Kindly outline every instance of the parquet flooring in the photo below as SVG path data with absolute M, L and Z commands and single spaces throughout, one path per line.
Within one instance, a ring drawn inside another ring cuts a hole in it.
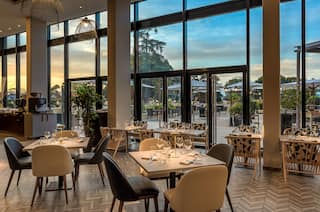
M 229 190 L 235 211 L 242 212 L 252 212 L 261 211 L 265 212 L 274 211 L 281 212 L 288 211 L 307 211 L 313 212 L 320 211 L 320 177 L 309 177 L 293 175 L 289 175 L 288 181 L 285 185 L 281 173 L 263 170 L 261 174 L 256 179 L 252 179 L 252 170 L 242 168 L 234 167 L 232 173 Z M 79 179 L 76 192 L 68 191 L 69 197 L 69 204 L 66 206 L 63 192 L 43 192 L 41 196 L 36 198 L 34 207 L 30 209 L 30 204 L 34 183 L 34 178 L 29 170 L 22 172 L 20 184 L 17 188 L 16 183 L 17 176 L 15 176 L 6 199 L 3 195 L 10 173 L 3 145 L 2 139 L 0 139 L 0 212 L 23 211 L 66 211 L 70 212 L 77 211 L 109 211 L 112 199 L 112 195 L 109 185 L 103 186 L 96 166 L 81 166 Z M 117 153 L 117 161 L 127 175 L 134 175 L 138 174 L 138 167 L 132 159 L 125 153 Z M 137 212 L 144 211 L 144 206 L 142 201 L 140 202 L 125 203 L 125 211 L 132 212 Z M 156 183 L 163 192 L 166 188 L 165 181 L 157 181 Z M 163 196 L 161 193 L 159 198 L 161 212 L 163 209 Z M 222 212 L 230 211 L 229 206 L 226 200 Z M 150 204 L 150 211 L 154 211 L 153 204 Z M 71 187 L 71 180 L 69 176 L 69 184 Z

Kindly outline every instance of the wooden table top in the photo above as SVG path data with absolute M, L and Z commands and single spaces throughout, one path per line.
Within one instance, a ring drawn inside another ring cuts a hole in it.
M 171 129 L 161 128 L 157 128 L 152 130 L 157 133 L 168 133 L 174 135 L 182 134 L 185 135 L 195 136 L 199 136 L 206 132 L 206 130 L 202 130 L 188 129 Z
M 88 137 L 83 137 L 85 138 L 59 138 L 41 139 L 36 140 L 30 144 L 25 147 L 24 146 L 24 151 L 31 151 L 36 147 L 42 145 L 61 145 L 68 149 L 77 149 L 84 148 L 87 146 L 89 139 Z
M 254 133 L 230 133 L 229 135 L 225 136 L 225 138 L 229 138 L 242 137 L 249 137 L 255 139 L 262 139 L 263 137 L 263 135 L 262 134 Z
M 164 150 L 140 151 L 133 152 L 129 152 L 129 154 L 147 173 L 152 174 L 166 173 L 179 171 L 192 169 L 195 168 L 208 166 L 219 165 L 225 165 L 225 163 L 219 160 L 212 157 L 206 155 L 200 154 L 193 150 L 187 152 L 189 153 L 184 153 L 182 149 L 176 149 L 176 156 L 174 156 L 174 150 L 169 150 L 172 157 L 168 157 L 168 151 L 166 154 Z M 189 164 L 183 164 L 184 161 L 186 163 L 190 161 L 192 162 Z M 151 157 L 155 157 L 155 160 L 152 160 Z
M 281 135 L 279 138 L 280 142 L 296 142 L 313 143 L 320 143 L 320 137 L 304 136 L 285 135 Z

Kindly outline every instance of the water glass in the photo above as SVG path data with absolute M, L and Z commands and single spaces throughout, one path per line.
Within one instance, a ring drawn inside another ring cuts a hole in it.
M 188 138 L 184 140 L 184 148 L 189 151 L 190 149 L 191 151 L 192 146 L 192 142 L 190 138 Z
M 47 139 L 49 139 L 51 135 L 50 131 L 44 131 L 44 137 Z

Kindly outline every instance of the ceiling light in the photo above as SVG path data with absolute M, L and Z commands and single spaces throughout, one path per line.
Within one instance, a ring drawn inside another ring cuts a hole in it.
M 81 6 L 78 8 L 82 9 L 84 7 Z
M 16 26 L 19 28 L 22 26 L 19 24 Z
M 75 33 L 82 33 L 91 31 L 97 39 L 97 34 L 96 30 L 95 21 L 90 19 L 87 17 L 86 17 L 82 19 L 81 20 L 77 27 L 75 31 Z
M 1 33 L 4 31 L 0 30 L 0 34 Z
M 8 26 L 8 30 L 11 30 L 13 28 L 9 27 Z

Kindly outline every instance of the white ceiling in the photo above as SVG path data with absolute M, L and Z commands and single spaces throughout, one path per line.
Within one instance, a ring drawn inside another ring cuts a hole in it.
M 23 10 L 21 10 L 21 4 L 15 4 L 10 0 L 0 0 L 0 37 L 2 37 L 20 32 L 25 31 L 25 17 L 30 16 L 30 4 L 31 0 L 28 0 Z M 87 15 L 95 12 L 100 11 L 106 10 L 107 6 L 107 0 L 60 0 L 63 6 L 64 10 L 59 13 L 59 21 L 67 20 L 73 18 Z M 35 10 L 32 15 L 44 20 L 49 24 L 57 22 L 57 17 L 54 10 L 46 9 L 41 10 Z M 82 9 L 79 7 L 82 6 Z

